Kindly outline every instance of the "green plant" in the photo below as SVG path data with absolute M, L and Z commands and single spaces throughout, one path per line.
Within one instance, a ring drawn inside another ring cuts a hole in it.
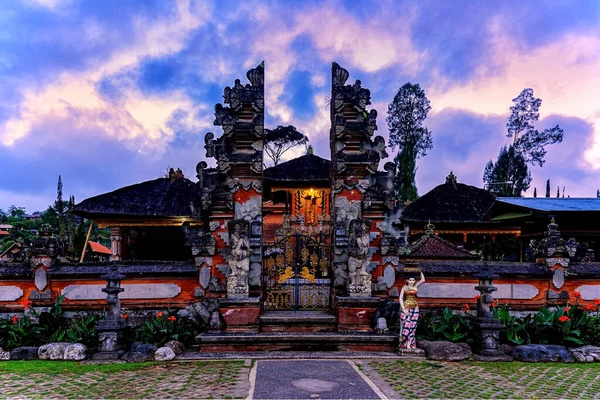
M 99 317 L 96 315 L 92 314 L 87 317 L 77 319 L 72 321 L 70 326 L 66 333 L 66 338 L 69 342 L 78 343 L 82 343 L 89 347 L 96 347 L 98 343 L 98 334 L 96 327 Z
M 503 307 L 493 307 L 492 309 L 493 315 L 497 318 L 504 324 L 505 328 L 501 337 L 511 344 L 515 344 L 519 345 L 525 343 L 531 343 L 531 338 L 529 332 L 531 324 L 531 314 L 523 318 L 515 315 L 510 315 L 507 303 Z
M 37 344 L 37 336 L 35 326 L 27 314 L 22 317 L 15 316 L 8 320 L 2 320 L 0 323 L 0 346 L 4 348 L 11 349 L 24 346 L 32 346 Z
M 468 342 L 472 341 L 472 332 L 470 320 L 471 316 L 467 313 L 464 315 L 458 314 L 454 314 L 447 306 L 440 314 L 428 313 L 424 314 L 421 318 L 418 325 L 417 335 L 419 339 L 434 340 L 444 340 L 452 342 L 464 341 Z
M 145 343 L 149 343 L 160 346 L 171 340 L 177 340 L 188 344 L 193 338 L 192 330 L 182 321 L 178 319 L 175 312 L 171 310 L 157 312 L 155 317 L 151 318 L 136 329 L 136 337 L 141 341 Z
M 60 295 L 50 309 L 49 311 L 44 311 L 40 313 L 36 312 L 33 308 L 29 309 L 30 314 L 37 319 L 38 323 L 36 327 L 36 335 L 38 344 L 41 344 L 64 341 L 66 334 L 64 312 L 62 305 L 65 295 Z

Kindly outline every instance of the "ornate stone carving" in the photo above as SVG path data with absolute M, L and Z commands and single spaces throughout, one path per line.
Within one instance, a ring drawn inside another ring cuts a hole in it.
M 213 256 L 216 252 L 216 240 L 210 232 L 204 232 L 204 229 L 200 227 L 192 227 L 186 222 L 183 226 L 184 235 L 186 240 L 184 245 L 191 247 L 192 256 Z
M 250 269 L 250 259 L 251 251 L 249 239 L 249 233 L 250 225 L 248 221 L 241 219 L 228 221 L 228 226 L 230 242 L 230 254 L 228 258 L 229 270 L 227 282 L 227 291 L 228 297 L 247 297 L 249 292 L 248 277 Z
M 350 230 L 348 252 L 348 273 L 349 277 L 348 290 L 350 296 L 365 295 L 370 297 L 371 291 L 371 276 L 367 269 L 369 265 L 371 257 L 369 250 L 370 238 L 370 231 L 371 221 L 367 219 L 353 219 L 350 223 Z

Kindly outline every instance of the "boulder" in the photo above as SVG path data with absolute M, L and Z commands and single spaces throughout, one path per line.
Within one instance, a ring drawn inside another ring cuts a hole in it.
M 18 347 L 11 350 L 11 360 L 33 360 L 38 359 L 38 347 Z
M 7 361 L 11 359 L 11 353 L 8 351 L 6 351 L 0 347 L 0 361 Z
M 157 349 L 155 353 L 154 354 L 154 360 L 157 361 L 169 361 L 174 359 L 176 355 L 174 351 L 171 348 L 167 347 L 162 347 L 158 349 Z
M 65 349 L 64 356 L 64 360 L 71 360 L 78 361 L 85 360 L 88 356 L 88 347 L 80 343 L 76 343 L 69 346 Z
M 570 348 L 569 350 L 574 358 L 579 362 L 596 362 L 600 361 L 600 347 L 596 346 L 587 345 L 582 347 L 574 348 Z
M 441 361 L 460 361 L 470 359 L 472 355 L 472 351 L 468 344 L 464 343 L 454 343 L 446 341 L 424 341 L 418 341 L 418 347 L 424 350 L 427 358 L 432 360 Z
M 177 355 L 179 355 L 183 353 L 185 348 L 183 344 L 180 342 L 176 340 L 171 340 L 165 344 L 165 347 L 167 347 L 171 349 Z
M 151 344 L 146 344 L 139 342 L 134 342 L 129 351 L 123 355 L 122 359 L 128 362 L 139 362 L 154 361 L 154 354 L 158 348 Z
M 515 360 L 526 362 L 562 362 L 571 363 L 576 361 L 565 346 L 554 345 L 530 344 L 528 345 L 521 345 L 513 347 L 512 355 Z
M 38 350 L 38 355 L 39 359 L 44 360 L 63 360 L 66 348 L 71 345 L 71 343 L 63 342 L 56 343 L 51 343 L 41 346 Z

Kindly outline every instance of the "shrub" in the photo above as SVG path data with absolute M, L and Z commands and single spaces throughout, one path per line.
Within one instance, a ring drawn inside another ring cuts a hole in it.
M 195 339 L 192 331 L 185 321 L 178 319 L 175 312 L 171 310 L 157 312 L 155 317 L 148 320 L 136 329 L 135 335 L 137 339 L 145 343 L 150 343 L 160 347 L 171 340 L 177 340 L 189 345 Z
M 69 342 L 86 344 L 85 345 L 89 348 L 98 346 L 98 333 L 96 329 L 97 323 L 100 318 L 99 316 L 92 314 L 87 317 L 77 319 L 72 321 L 70 327 L 66 332 L 66 338 Z
M 417 328 L 417 337 L 422 340 L 441 340 L 453 342 L 473 342 L 473 337 L 472 326 L 471 321 L 473 317 L 468 312 L 463 315 L 459 314 L 454 314 L 447 306 L 440 314 L 436 313 L 424 313 L 420 319 Z
M 15 316 L 8 320 L 0 320 L 0 347 L 11 349 L 24 346 L 32 346 L 37 345 L 37 335 L 36 328 L 33 324 L 29 316 L 26 315 L 22 317 Z

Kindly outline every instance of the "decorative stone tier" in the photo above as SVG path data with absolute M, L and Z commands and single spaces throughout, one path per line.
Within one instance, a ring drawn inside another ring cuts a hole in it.
M 260 303 L 260 298 L 255 298 L 219 299 L 220 311 L 226 323 L 226 332 L 259 332 Z
M 383 300 L 378 298 L 366 298 L 346 297 L 336 296 L 334 301 L 338 317 L 338 332 L 373 332 L 371 325 L 377 308 L 382 304 Z
M 398 336 L 393 334 L 384 335 L 360 332 L 352 333 L 321 333 L 287 332 L 282 333 L 234 334 L 227 333 L 219 334 L 201 334 L 196 337 L 196 342 L 199 346 L 201 352 L 227 352 L 276 351 L 280 350 L 291 351 L 395 351 L 398 341 Z

